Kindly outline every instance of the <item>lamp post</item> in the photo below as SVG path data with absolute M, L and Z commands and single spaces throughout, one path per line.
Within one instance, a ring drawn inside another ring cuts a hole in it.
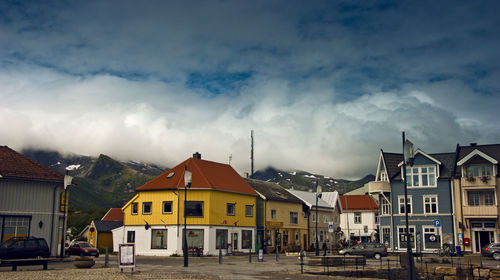
M 183 249 L 184 263 L 184 267 L 188 267 L 188 254 L 187 233 L 187 215 L 186 211 L 187 209 L 186 205 L 187 199 L 187 189 L 191 187 L 191 181 L 192 173 L 191 172 L 187 170 L 187 166 L 185 166 L 184 180 L 185 190 L 184 211 L 184 223 L 183 244 Z
M 316 180 L 316 219 L 316 225 L 315 244 L 315 255 L 318 256 L 319 256 L 319 251 L 318 232 L 318 219 L 319 221 L 318 212 L 318 198 L 320 194 L 321 196 L 322 191 L 321 187 L 318 183 L 318 180 Z
M 408 202 L 407 187 L 406 168 L 406 164 L 410 164 L 410 167 L 413 163 L 413 159 L 414 155 L 413 149 L 413 145 L 410 141 L 405 139 L 405 133 L 403 130 L 402 134 L 403 152 L 404 159 L 403 160 L 403 166 L 402 170 L 404 185 L 405 207 L 404 206 L 405 211 L 406 233 L 407 256 L 408 260 L 408 280 L 415 280 L 414 265 L 411 245 L 410 244 L 410 237 L 408 215 Z

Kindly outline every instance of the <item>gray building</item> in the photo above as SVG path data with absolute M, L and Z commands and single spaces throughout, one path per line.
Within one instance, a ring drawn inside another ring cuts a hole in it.
M 369 193 L 378 195 L 380 222 L 380 240 L 392 251 L 405 251 L 407 247 L 405 219 L 405 211 L 408 211 L 411 247 L 418 252 L 432 252 L 446 244 L 454 245 L 453 209 L 452 184 L 452 178 L 454 167 L 455 153 L 428 154 L 420 150 L 416 150 L 414 163 L 406 168 L 408 196 L 408 204 L 405 208 L 404 197 L 404 183 L 401 174 L 406 170 L 402 170 L 403 154 L 381 152 L 377 171 L 376 180 L 369 183 Z
M 57 173 L 31 160 L 6 146 L 0 146 L 0 237 L 2 242 L 14 237 L 38 237 L 45 238 L 50 248 L 51 256 L 59 256 L 62 250 L 61 244 L 64 244 L 65 221 L 67 208 L 67 194 L 64 188 L 64 176 Z

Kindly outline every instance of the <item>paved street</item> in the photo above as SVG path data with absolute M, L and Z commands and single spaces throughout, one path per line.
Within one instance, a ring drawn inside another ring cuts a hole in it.
M 222 264 L 218 263 L 218 257 L 190 257 L 188 268 L 183 267 L 183 257 L 150 257 L 138 256 L 136 260 L 136 269 L 132 273 L 130 269 L 125 269 L 123 273 L 118 269 L 117 256 L 110 256 L 109 267 L 104 269 L 104 256 L 97 258 L 95 266 L 91 269 L 75 269 L 71 260 L 76 257 L 68 258 L 60 262 L 50 263 L 48 271 L 43 271 L 40 266 L 19 267 L 17 272 L 12 272 L 9 267 L 0 267 L 0 279 L 64 279 L 81 278 L 84 274 L 86 278 L 111 279 L 244 279 L 325 279 L 329 277 L 313 273 L 323 271 L 323 267 L 311 267 L 305 266 L 304 271 L 307 273 L 301 274 L 299 262 L 296 256 L 280 256 L 278 263 L 273 255 L 265 255 L 265 262 L 257 262 L 256 255 L 252 255 L 252 264 L 248 259 L 248 255 L 240 256 L 223 257 Z M 368 258 L 366 268 L 387 268 L 387 259 L 392 267 L 399 266 L 397 256 L 391 256 L 380 261 Z M 483 260 L 483 266 L 491 268 L 498 268 L 500 262 L 489 259 Z M 431 263 L 430 257 L 426 259 L 429 267 L 443 264 Z M 462 259 L 454 259 L 455 266 Z M 416 263 L 417 267 L 425 264 Z M 331 270 L 344 268 L 329 268 Z M 343 277 L 337 277 L 334 279 L 343 279 Z M 360 265 L 359 269 L 363 269 Z

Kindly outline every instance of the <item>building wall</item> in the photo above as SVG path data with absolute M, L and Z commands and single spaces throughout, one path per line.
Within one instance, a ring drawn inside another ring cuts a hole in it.
M 113 237 L 112 233 L 104 232 L 106 233 L 98 233 L 97 247 L 99 250 L 104 252 L 107 247 L 109 252 L 110 251 L 111 251 L 113 247 Z
M 192 189 L 187 191 L 187 201 L 204 201 L 203 217 L 188 217 L 186 223 L 196 225 L 217 225 L 225 223 L 230 225 L 235 223 L 239 226 L 248 226 L 255 227 L 256 223 L 256 196 L 246 195 L 234 193 L 210 190 L 196 190 Z M 130 201 L 123 209 L 124 213 L 124 225 L 145 225 L 146 221 L 149 225 L 175 225 L 184 223 L 184 214 L 182 206 L 184 202 L 184 190 L 169 190 L 167 191 L 147 191 L 139 192 L 137 196 Z M 162 214 L 162 205 L 163 201 L 172 201 L 172 214 Z M 227 203 L 236 203 L 236 210 L 234 216 L 228 216 L 226 211 Z M 143 202 L 152 202 L 152 209 L 151 214 L 142 214 Z M 245 205 L 253 205 L 253 215 L 250 217 L 245 217 Z M 131 215 L 132 202 L 138 202 L 138 215 Z
M 415 242 L 420 239 L 423 243 L 424 228 L 434 227 L 434 221 L 439 220 L 441 224 L 440 228 L 436 228 L 437 233 L 441 234 L 439 239 L 439 246 L 445 243 L 454 242 L 454 236 L 451 187 L 451 179 L 441 177 L 436 179 L 437 187 L 408 187 L 408 197 L 411 197 L 412 203 L 412 213 L 408 215 L 409 222 L 410 226 L 415 226 L 416 235 Z M 399 197 L 404 197 L 404 183 L 401 181 L 393 181 L 391 184 L 391 189 L 393 221 L 393 227 L 391 231 L 393 244 L 390 247 L 396 250 L 407 250 L 399 248 L 398 243 L 399 234 L 398 233 L 398 228 L 405 226 L 405 213 L 399 214 Z M 436 195 L 438 199 L 438 214 L 424 214 L 424 195 Z M 437 169 L 438 167 L 436 164 L 422 155 L 418 154 L 414 162 L 413 167 L 434 165 Z M 381 227 L 390 226 L 390 219 L 387 217 L 381 217 Z
M 366 225 L 369 233 L 374 232 L 376 228 L 375 219 L 375 211 L 353 211 L 349 210 L 349 211 L 344 210 L 344 211 L 340 216 L 340 226 L 344 234 L 344 238 L 348 240 L 352 232 L 356 236 L 360 236 L 360 232 L 364 237 L 364 231 Z M 357 224 L 354 221 L 355 212 L 361 212 L 361 223 Z
M 53 256 L 59 255 L 62 236 L 64 232 L 63 219 L 64 213 L 59 210 L 61 194 L 63 191 L 63 184 L 54 183 L 23 180 L 16 180 L 1 178 L 0 181 L 0 234 L 2 238 L 10 236 L 5 231 L 6 225 L 2 222 L 8 217 L 20 217 L 24 216 L 29 218 L 29 236 L 32 236 L 45 238 L 50 248 L 51 254 Z M 40 228 L 40 221 L 42 225 Z
M 275 249 L 276 245 L 276 230 L 280 233 L 281 237 L 279 247 L 283 250 L 298 250 L 299 246 L 304 249 L 304 237 L 308 240 L 307 227 L 307 218 L 302 210 L 302 203 L 297 203 L 281 201 L 267 200 L 265 208 L 265 217 L 266 221 L 265 226 L 266 231 L 265 238 L 268 242 L 268 246 L 267 250 L 271 251 Z M 298 215 L 298 223 L 294 224 L 290 223 L 290 212 L 296 212 Z M 285 230 L 288 235 L 288 241 L 287 246 L 284 246 L 284 238 Z M 271 213 L 274 209 L 276 212 L 276 219 L 272 219 Z M 296 237 L 298 233 L 298 241 Z
M 329 221 L 334 222 L 334 213 L 332 208 L 324 208 L 318 207 L 318 213 L 319 219 L 317 224 L 318 238 L 320 249 L 322 248 L 322 243 L 320 239 L 321 235 L 320 233 L 323 232 L 324 236 L 324 242 L 329 247 L 327 248 L 331 248 L 337 245 L 335 232 L 330 232 L 329 227 Z M 309 229 L 309 248 L 311 249 L 315 246 L 316 222 L 313 218 L 316 213 L 316 207 L 314 206 L 310 211 L 309 220 L 310 218 L 309 224 L 310 228 Z M 326 219 L 325 221 L 325 217 L 329 217 Z

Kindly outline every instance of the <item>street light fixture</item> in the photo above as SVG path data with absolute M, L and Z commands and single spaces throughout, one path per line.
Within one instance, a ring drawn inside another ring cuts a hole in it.
M 318 180 L 316 180 L 316 220 L 316 225 L 315 244 L 315 255 L 318 256 L 319 256 L 319 252 L 318 233 L 318 219 L 319 221 L 318 212 L 318 197 L 321 195 L 322 191 L 321 187 L 318 183 Z
M 403 167 L 402 171 L 404 184 L 405 208 L 406 235 L 407 254 L 408 262 L 408 280 L 415 280 L 415 274 L 412 250 L 410 242 L 410 237 L 408 215 L 408 201 L 407 188 L 406 167 L 408 163 L 411 167 L 413 164 L 414 154 L 413 147 L 413 143 L 405 139 L 405 133 L 403 130 L 402 134 L 403 152 Z
M 185 166 L 184 180 L 185 190 L 184 211 L 184 224 L 183 243 L 183 247 L 184 263 L 184 267 L 188 267 L 188 253 L 187 234 L 187 215 L 186 211 L 187 209 L 186 205 L 187 197 L 187 189 L 191 187 L 192 174 L 191 172 L 187 170 L 187 166 Z

